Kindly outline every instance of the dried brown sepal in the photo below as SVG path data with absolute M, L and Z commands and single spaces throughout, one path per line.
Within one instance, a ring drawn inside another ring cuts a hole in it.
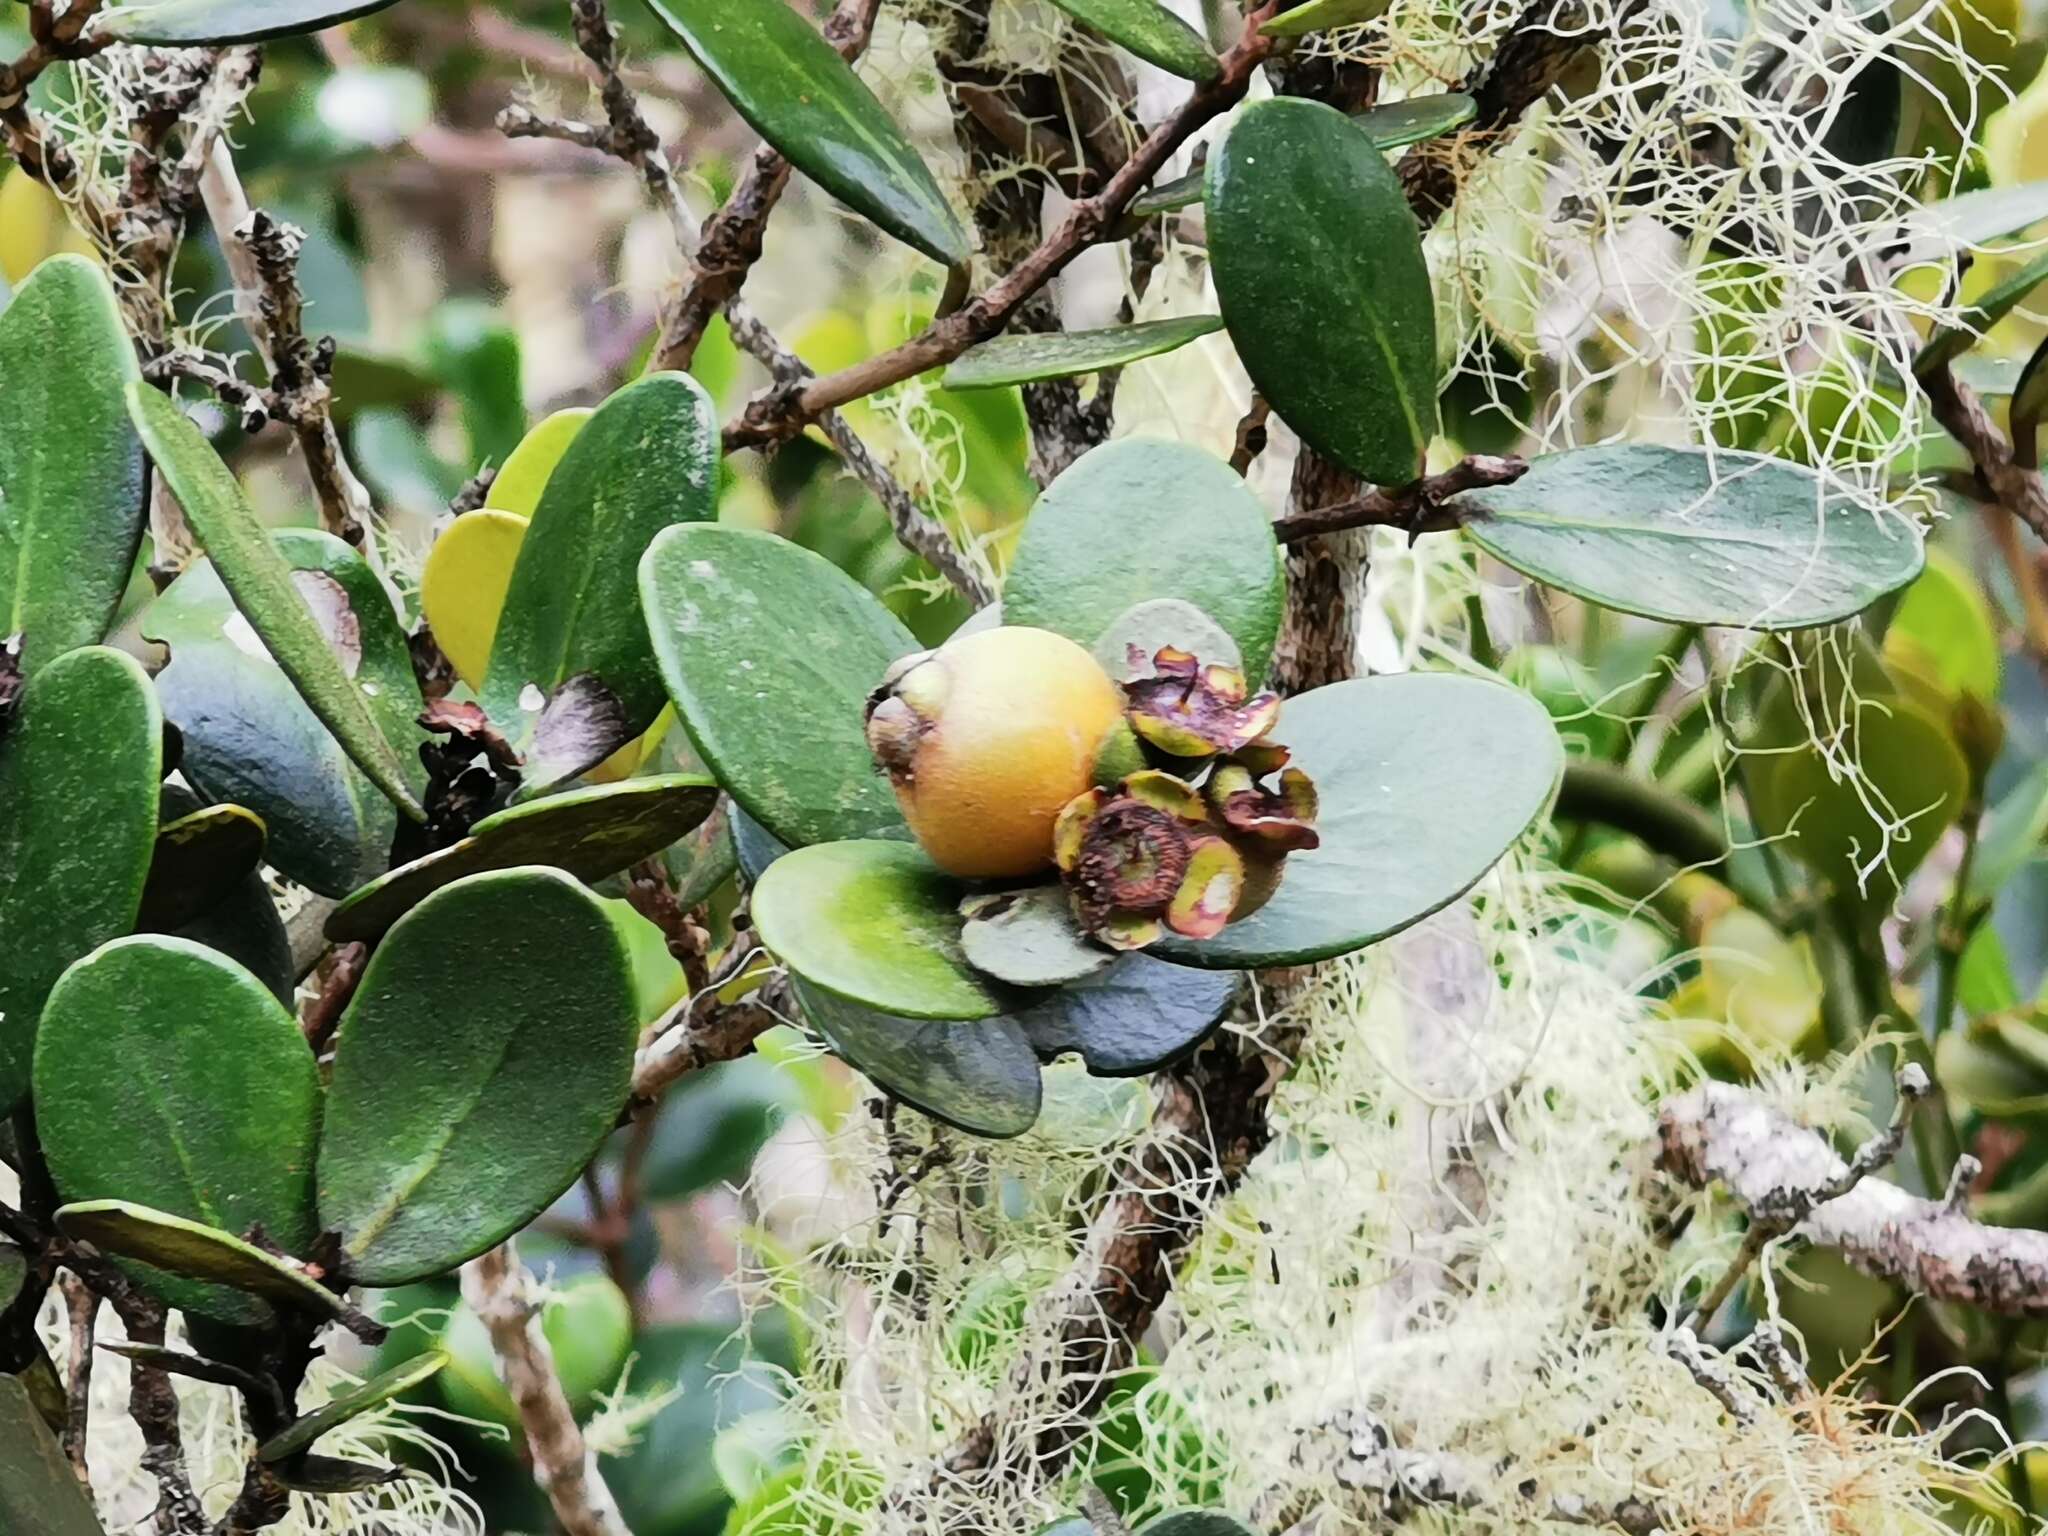
M 1208 801 L 1223 824 L 1234 833 L 1259 841 L 1275 851 L 1288 852 L 1317 848 L 1321 842 L 1314 826 L 1318 810 L 1318 797 L 1312 781 L 1301 769 L 1285 768 L 1279 774 L 1277 788 L 1264 788 L 1250 770 L 1233 762 L 1220 766 L 1207 784 Z
M 1191 843 L 1190 856 L 1179 887 L 1168 906 L 1164 922 L 1176 933 L 1195 940 L 1214 938 L 1234 916 L 1244 890 L 1246 873 L 1244 861 L 1234 847 L 1220 836 L 1197 837 Z
M 1237 668 L 1215 665 L 1203 666 L 1191 653 L 1163 646 L 1152 659 L 1152 675 L 1125 683 L 1130 723 L 1139 736 L 1159 750 L 1176 757 L 1201 759 L 1234 753 L 1263 737 L 1277 721 L 1282 701 L 1272 692 L 1250 697 L 1245 675 Z
M 1267 736 L 1249 743 L 1230 754 L 1230 761 L 1248 770 L 1254 778 L 1264 778 L 1278 772 L 1291 761 L 1291 751 L 1286 747 Z
M 1110 791 L 1096 787 L 1076 797 L 1063 808 L 1055 823 L 1054 834 L 1054 862 L 1063 875 L 1071 875 L 1078 869 L 1089 826 L 1111 799 Z
M 1179 820 L 1194 825 L 1207 825 L 1210 818 L 1201 793 L 1186 781 L 1163 771 L 1150 769 L 1130 775 L 1121 786 L 1123 795 L 1165 812 Z

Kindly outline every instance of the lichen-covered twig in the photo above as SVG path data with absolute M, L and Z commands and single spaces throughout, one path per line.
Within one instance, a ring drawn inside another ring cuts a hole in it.
M 305 241 L 304 231 L 248 204 L 225 142 L 216 140 L 201 179 L 202 193 L 228 256 L 245 315 L 252 319 L 270 370 L 269 413 L 293 430 L 328 531 L 375 558 L 367 537 L 372 514 L 369 495 L 347 462 L 333 418 L 331 378 L 334 353 L 332 338 L 310 339 L 304 328 L 304 300 L 298 277 L 298 260 Z
M 485 1325 L 497 1358 L 499 1373 L 518 1411 L 535 1479 L 547 1497 L 567 1536 L 631 1536 L 574 1419 L 540 1325 L 532 1280 L 509 1241 L 463 1267 L 461 1283 L 463 1297 Z
M 1822 1136 L 1742 1087 L 1709 1082 L 1663 1104 L 1660 1117 L 1658 1166 L 1692 1188 L 1720 1184 L 1761 1225 L 1791 1222 L 1781 1230 L 1834 1250 L 1863 1272 L 1899 1282 L 1921 1295 L 2009 1316 L 2048 1316 L 2048 1233 L 1984 1226 L 1946 1200 L 1924 1199 L 1888 1182 L 1854 1175 L 1864 1157 L 1845 1163 Z
M 67 1391 L 68 1413 L 61 1441 L 62 1449 L 83 1482 L 89 1483 L 86 1453 L 90 1408 L 95 1324 L 100 1303 L 98 1295 L 78 1275 L 67 1272 L 60 1276 L 58 1285 L 64 1300 L 69 1328 L 69 1352 L 67 1358 Z

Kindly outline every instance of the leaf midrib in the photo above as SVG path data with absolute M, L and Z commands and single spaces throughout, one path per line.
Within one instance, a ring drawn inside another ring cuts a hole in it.
M 408 1200 L 442 1164 L 447 1149 L 463 1126 L 467 1124 L 502 1071 L 510 1055 L 513 1041 L 507 1033 L 500 1038 L 496 1055 L 487 1072 L 480 1075 L 474 1092 L 469 1095 L 459 1114 L 448 1117 L 443 1130 L 407 1173 L 393 1184 L 387 1202 L 360 1225 L 348 1245 L 348 1252 L 359 1259 L 389 1227 Z

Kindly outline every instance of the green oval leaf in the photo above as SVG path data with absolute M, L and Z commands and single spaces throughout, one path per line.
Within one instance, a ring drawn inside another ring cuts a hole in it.
M 1004 623 L 1053 630 L 1089 647 L 1133 605 L 1166 597 L 1192 603 L 1237 639 L 1249 678 L 1262 679 L 1271 656 L 1284 600 L 1284 568 L 1266 508 L 1226 463 L 1184 443 L 1132 437 L 1090 450 L 1039 497 L 1019 539 L 1004 588 Z
M 438 1374 L 448 1362 L 448 1355 L 434 1348 L 342 1392 L 316 1410 L 300 1418 L 257 1448 L 259 1461 L 274 1463 L 310 1449 L 321 1437 L 348 1422 L 387 1403 Z
M 1220 61 L 1201 34 L 1155 0 L 1051 0 L 1055 6 L 1129 52 L 1167 72 L 1198 83 L 1213 80 L 1220 74 Z
M 842 841 L 798 849 L 767 868 L 752 892 L 752 916 L 763 943 L 793 971 L 826 992 L 879 1011 L 923 1019 L 982 1019 L 1002 1011 L 998 994 L 966 961 L 961 951 L 960 883 L 943 874 L 916 848 L 894 841 Z
M 797 9 L 780 0 L 648 0 L 653 11 L 672 29 L 738 112 L 765 140 L 820 186 L 890 234 L 948 267 L 960 265 L 971 254 L 967 235 L 934 178 L 873 93 Z
M 97 643 L 111 625 L 135 560 L 145 521 L 143 461 L 121 391 L 140 374 L 111 286 L 99 266 L 80 256 L 65 253 L 41 262 L 0 315 L 0 567 L 0 636 L 23 635 L 23 666 L 31 671 L 69 649 Z
M 975 1135 L 1002 1139 L 1022 1134 L 1038 1121 L 1043 1091 L 1038 1061 L 1020 1027 L 1010 1018 L 998 1017 L 976 1022 L 936 1022 L 891 1015 L 837 997 L 798 978 L 794 990 L 805 1015 L 836 1054 L 898 1100 L 939 1121 Z
M 1563 764 L 1562 745 L 1543 705 L 1514 688 L 1447 673 L 1415 673 L 1343 682 L 1288 700 L 1273 734 L 1317 785 L 1321 847 L 1289 855 L 1278 890 L 1265 906 L 1204 942 L 1169 938 L 1148 952 L 1183 964 L 1238 968 L 1303 964 L 1344 954 L 1386 938 L 1451 902 L 1480 879 L 1541 812 L 1555 787 Z
M 709 815 L 719 793 L 715 782 L 700 775 L 666 775 L 586 788 L 512 806 L 479 821 L 468 837 L 389 872 L 349 896 L 327 919 L 326 934 L 333 941 L 373 940 L 433 892 L 476 873 L 530 864 L 560 868 L 588 882 L 602 879 L 655 854 L 682 838 Z
M 248 503 L 234 475 L 171 399 L 142 382 L 127 386 L 127 405 L 149 453 L 185 512 L 242 614 L 314 712 L 365 774 L 405 814 L 419 821 L 425 817 L 409 782 L 414 776 L 397 754 L 361 685 L 350 679 L 292 580 L 291 569 Z
M 864 701 L 894 659 L 921 649 L 912 635 L 871 594 L 822 556 L 772 534 L 709 524 L 668 530 L 657 538 L 641 562 L 640 594 L 661 672 L 691 742 L 733 799 L 777 838 L 796 846 L 848 838 L 909 836 L 891 790 L 876 770 L 864 734 Z
M 155 843 L 159 781 L 162 775 L 162 719 L 146 676 L 132 657 L 104 647 L 88 647 L 66 653 L 35 673 L 18 700 L 18 713 L 0 746 L 0 922 L 0 932 L 17 937 L 0 945 L 0 1109 L 12 1110 L 28 1087 L 32 1046 L 46 997 L 67 966 L 105 943 L 129 932 L 137 916 Z
M 55 1213 L 56 1224 L 68 1237 L 91 1244 L 105 1253 L 134 1261 L 175 1276 L 256 1297 L 281 1307 L 319 1317 L 340 1317 L 346 1309 L 340 1297 L 324 1287 L 305 1270 L 227 1232 L 175 1215 L 130 1202 L 100 1199 L 67 1205 Z
M 1161 648 L 1170 647 L 1190 652 L 1206 664 L 1242 668 L 1243 658 L 1235 638 L 1195 605 L 1178 599 L 1162 598 L 1138 603 L 1114 620 L 1096 639 L 1092 654 L 1105 671 L 1119 683 L 1150 674 L 1152 660 Z M 1134 674 L 1130 655 L 1134 647 L 1146 665 Z
M 1433 296 L 1415 217 L 1375 142 L 1334 108 L 1302 98 L 1272 98 L 1247 107 L 1209 163 L 1205 191 L 1211 267 L 1222 313 L 1253 384 L 1310 446 L 1371 482 L 1399 485 L 1415 480 L 1436 425 L 1437 363 Z
M 305 1455 L 296 1459 L 278 1463 L 267 1470 L 282 1487 L 301 1493 L 324 1497 L 352 1495 L 406 1480 L 408 1473 L 397 1468 L 315 1455 Z
M 313 32 L 382 10 L 396 0 L 140 0 L 105 12 L 95 24 L 95 34 L 118 42 L 172 47 L 225 46 Z
M 618 702 L 623 712 L 621 743 L 645 730 L 666 702 L 635 587 L 640 557 L 657 534 L 673 525 L 707 522 L 716 516 L 716 484 L 720 450 L 715 409 L 700 385 L 686 374 L 670 372 L 644 377 L 611 396 L 576 433 L 552 472 L 519 550 L 492 644 L 481 700 L 494 721 L 516 740 L 531 740 L 543 699 L 577 676 L 591 676 Z M 608 745 L 594 757 L 528 766 L 528 787 L 572 776 L 610 753 Z
M 1223 328 L 1220 316 L 1185 316 L 1079 332 L 1020 333 L 1002 336 L 970 349 L 946 369 L 941 382 L 949 389 L 981 389 L 1095 373 L 1177 349 Z
M 1388 8 L 1391 0 L 1308 0 L 1283 11 L 1262 24 L 1260 32 L 1275 38 L 1292 39 L 1343 26 L 1355 25 L 1375 19 Z
M 320 1091 L 315 1060 L 295 1019 L 262 983 L 236 963 L 186 940 L 149 934 L 115 941 L 69 969 L 50 994 L 38 1033 L 33 1072 L 37 1121 L 56 1188 L 67 1203 L 112 1199 L 134 1202 L 235 1234 L 260 1225 L 268 1239 L 290 1252 L 304 1252 L 315 1237 L 312 1174 Z M 251 1322 L 247 1301 L 200 1285 L 148 1277 L 169 1304 L 232 1324 Z
M 637 1023 L 629 959 L 601 902 L 568 876 L 549 868 L 524 868 L 473 875 L 437 891 L 397 922 L 375 952 L 341 1026 L 318 1159 L 318 1200 L 322 1224 L 340 1230 L 355 1281 L 396 1285 L 447 1271 L 517 1231 L 568 1187 L 608 1134 L 628 1096 Z
M 2048 217 L 2048 179 L 2008 186 L 1987 188 L 1926 205 L 1908 213 L 1897 236 L 1902 242 L 1893 259 L 1897 267 L 1946 259 L 1961 250 L 2019 234 Z
M 262 818 L 237 805 L 219 803 L 164 824 L 159 830 L 137 920 L 138 929 L 166 932 L 183 926 L 223 900 L 258 868 L 265 852 L 266 834 Z
M 79 1479 L 36 1406 L 22 1378 L 0 1372 L 0 1519 L 11 1536 L 106 1536 L 89 1493 Z
M 1988 603 L 1967 565 L 1941 548 L 1929 546 L 1923 571 L 1905 588 L 1885 628 L 1882 653 L 1890 668 L 1926 679 L 1951 698 L 1967 693 L 1988 704 L 1999 697 L 2002 657 L 1997 626 Z
M 145 610 L 138 627 L 145 636 L 170 646 L 171 660 L 156 679 L 164 711 L 184 734 L 183 774 L 211 799 L 246 806 L 263 820 L 269 832 L 268 858 L 286 875 L 324 895 L 339 896 L 386 868 L 397 821 L 395 808 L 354 763 L 287 677 L 236 606 L 213 561 L 198 561 Z M 324 532 L 282 530 L 272 539 L 296 586 L 325 598 L 323 632 L 345 676 L 350 668 L 387 740 L 406 748 L 408 784 L 425 786 L 416 748 L 426 737 L 416 721 L 422 705 L 404 634 L 375 574 L 355 550 Z M 346 609 L 333 607 L 334 590 L 321 577 L 339 586 Z
M 1906 522 L 1857 506 L 1847 488 L 1813 470 L 1762 456 L 1628 443 L 1567 451 L 1539 458 L 1512 484 L 1462 494 L 1451 502 L 1468 534 L 1487 552 L 1524 574 L 1609 608 L 1667 621 L 1775 630 L 1805 628 L 1846 618 L 1915 577 L 1922 564 L 1921 538 Z
M 970 896 L 960 909 L 965 920 L 959 942 L 969 966 L 1001 981 L 1024 987 L 1056 986 L 1089 977 L 1111 966 L 1117 955 L 1091 942 L 1074 917 L 1064 888 L 1056 884 Z
M 1353 124 L 1367 133 L 1381 150 L 1389 150 L 1440 136 L 1475 119 L 1478 105 L 1473 97 L 1461 92 L 1442 92 L 1373 107 L 1351 117 Z
M 1132 1077 L 1152 1072 L 1187 1053 L 1213 1033 L 1227 1016 L 1239 978 L 1229 970 L 1196 971 L 1136 952 L 1120 956 L 1107 970 L 1055 990 L 1008 1016 L 1019 1026 L 1041 1060 L 1050 1062 L 1066 1052 L 1078 1052 L 1091 1074 L 1104 1077 Z

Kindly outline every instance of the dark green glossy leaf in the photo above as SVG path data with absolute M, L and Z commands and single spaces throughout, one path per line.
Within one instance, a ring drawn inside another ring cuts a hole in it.
M 278 909 L 260 870 L 253 870 L 218 895 L 211 905 L 169 932 L 224 955 L 250 970 L 287 1009 L 295 1008 L 296 974 L 292 959 L 290 941 Z M 165 783 L 160 794 L 159 818 L 166 824 L 203 809 L 199 798 L 181 784 Z M 138 921 L 138 931 L 161 931 Z
M 1915 577 L 1922 565 L 1922 540 L 1905 521 L 1854 504 L 1846 487 L 1804 467 L 1754 455 L 1632 444 L 1571 450 L 1538 458 L 1522 478 L 1509 485 L 1465 493 L 1451 503 L 1471 537 L 1496 558 L 1527 575 L 1611 608 L 1662 620 L 1777 630 L 1804 628 L 1846 618 Z
M 1148 952 L 1184 964 L 1237 968 L 1300 964 L 1344 954 L 1385 938 L 1451 902 L 1481 878 L 1545 808 L 1564 764 L 1561 746 L 1544 706 L 1518 690 L 1455 674 L 1416 673 L 1343 682 L 1290 699 L 1273 732 L 1319 789 L 1321 847 L 1288 856 L 1278 891 L 1265 906 L 1204 942 L 1168 938 Z
M 118 42 L 176 47 L 222 46 L 313 32 L 384 9 L 396 0 L 134 0 L 129 4 L 107 11 L 97 25 L 97 34 Z
M 962 921 L 956 909 L 965 887 L 936 869 L 919 849 L 895 842 L 864 839 L 803 847 L 772 864 L 753 889 L 751 911 L 761 941 L 792 970 L 820 989 L 869 1008 L 915 1018 L 957 1020 L 986 1018 L 1002 1010 L 997 992 L 966 962 L 959 943 Z
M 304 1252 L 316 1236 L 312 1176 L 320 1091 L 315 1059 L 295 1019 L 259 980 L 227 958 L 185 940 L 148 934 L 110 943 L 69 969 L 48 997 L 38 1035 L 34 1063 L 35 1106 L 46 1155 L 59 1195 L 68 1202 L 123 1199 L 235 1234 L 260 1226 L 268 1239 L 290 1252 Z M 147 1277 L 169 1304 L 231 1323 L 253 1322 L 247 1299 L 160 1277 Z
M 261 865 L 267 837 L 262 819 L 239 805 L 221 804 L 197 810 L 160 827 L 137 919 L 139 929 L 162 932 L 182 927 L 225 899 Z
M 123 1341 L 100 1341 L 95 1345 L 98 1349 L 136 1363 L 166 1372 L 237 1389 L 256 1384 L 248 1374 L 231 1364 L 172 1347 Z
M 1994 287 L 1963 310 L 1954 323 L 1938 327 L 1914 357 L 1911 367 L 1917 376 L 1950 364 L 1974 346 L 1991 328 L 2020 305 L 2042 283 L 2048 280 L 2048 255 L 2042 255 Z
M 171 661 L 156 678 L 165 712 L 184 734 L 183 774 L 212 799 L 246 806 L 263 820 L 269 833 L 267 857 L 281 872 L 324 895 L 340 896 L 387 867 L 397 812 L 319 720 L 236 607 L 213 562 L 201 560 L 188 569 L 142 614 L 140 632 L 171 647 Z M 277 532 L 273 539 L 297 589 L 321 600 L 318 618 L 344 674 L 352 673 L 387 740 L 404 748 L 407 783 L 424 788 L 417 750 L 425 737 L 416 720 L 422 704 L 403 632 L 377 577 L 358 553 L 331 535 L 299 528 Z M 346 605 L 333 603 L 338 588 Z
M 546 865 L 563 869 L 588 882 L 602 879 L 667 848 L 703 821 L 717 800 L 717 784 L 700 775 L 671 775 L 585 788 L 513 806 L 477 822 L 469 837 L 389 872 L 351 895 L 329 917 L 325 931 L 333 941 L 373 940 L 431 893 L 472 874 L 524 865 Z
M 448 1270 L 517 1231 L 566 1189 L 608 1134 L 628 1094 L 637 1025 L 629 958 L 601 902 L 568 876 L 549 868 L 523 868 L 473 875 L 437 891 L 397 922 L 375 952 L 342 1023 L 319 1153 L 318 1196 L 322 1224 L 341 1230 L 355 1279 L 368 1284 L 395 1285 Z
M 139 381 L 126 389 L 130 413 L 156 466 L 179 501 L 242 615 L 314 712 L 370 780 L 406 814 L 420 820 L 424 814 L 410 785 L 418 774 L 398 757 L 362 684 L 350 678 L 292 579 L 291 568 L 250 506 L 236 478 L 171 399 Z
M 838 1056 L 868 1076 L 891 1096 L 937 1120 L 976 1135 L 999 1138 L 1021 1135 L 1037 1121 L 1043 1092 L 1038 1060 L 1017 1022 L 1001 1016 L 974 1022 L 936 1022 L 895 1016 L 838 998 L 799 978 L 794 989 L 805 1016 Z
M 715 517 L 719 440 L 715 409 L 699 384 L 684 373 L 659 373 L 642 378 L 609 398 L 576 434 L 549 479 L 519 551 L 493 642 L 482 697 L 491 718 L 517 741 L 532 738 L 543 700 L 580 675 L 594 678 L 622 707 L 621 742 L 649 727 L 666 700 L 637 597 L 636 576 L 642 554 L 656 535 L 673 525 L 705 522 Z M 528 787 L 574 775 L 610 754 L 609 745 L 594 756 L 528 766 Z
M 260 1298 L 280 1307 L 320 1317 L 338 1317 L 344 1309 L 341 1299 L 300 1268 L 226 1232 L 182 1217 L 118 1199 L 68 1204 L 56 1213 L 57 1226 L 70 1238 L 89 1243 L 105 1253 L 138 1262 L 171 1275 L 209 1283 Z
M 373 1410 L 437 1375 L 447 1363 L 448 1356 L 439 1350 L 428 1350 L 397 1366 L 340 1393 L 318 1409 L 300 1418 L 258 1447 L 259 1460 L 272 1464 L 310 1449 L 324 1435 L 355 1418 Z
M 1180 1057 L 1210 1035 L 1226 1016 L 1237 985 L 1238 976 L 1225 970 L 1198 972 L 1139 953 L 1128 953 L 1103 972 L 1052 991 L 1007 1017 L 1018 1025 L 1041 1059 L 1048 1062 L 1067 1052 L 1078 1052 L 1091 1073 L 1108 1078 L 1146 1074 Z
M 1289 7 L 1263 24 L 1260 31 L 1275 38 L 1292 39 L 1338 27 L 1354 25 L 1375 19 L 1388 8 L 1391 0 L 1306 0 L 1301 4 Z
M 864 703 L 893 660 L 920 649 L 913 637 L 875 598 L 827 559 L 772 534 L 709 524 L 668 530 L 657 538 L 641 563 L 640 591 L 661 672 L 690 740 L 733 799 L 774 835 L 793 846 L 861 837 L 909 837 L 887 780 L 877 773 L 864 735 Z
M 1380 149 L 1388 150 L 1436 138 L 1475 119 L 1478 105 L 1473 97 L 1461 92 L 1443 92 L 1372 107 L 1352 117 L 1353 124 L 1366 132 Z
M 1437 421 L 1437 364 L 1433 296 L 1414 215 L 1375 142 L 1334 108 L 1302 98 L 1273 98 L 1247 107 L 1209 163 L 1205 191 L 1211 267 L 1222 312 L 1252 382 L 1292 428 L 1321 453 L 1372 482 L 1399 485 L 1417 478 Z
M 90 647 L 66 653 L 38 671 L 21 694 L 17 715 L 0 748 L 0 927 L 13 941 L 0 944 L 0 1109 L 12 1110 L 28 1087 L 32 1044 L 46 996 L 69 964 L 134 927 L 155 842 L 164 726 L 146 676 L 133 658 L 107 648 Z
M 1237 640 L 1249 678 L 1262 679 L 1270 659 L 1284 598 L 1283 564 L 1267 510 L 1226 463 L 1186 444 L 1152 439 L 1123 439 L 1090 451 L 1058 478 L 1036 502 L 1019 541 L 1004 587 L 1004 622 L 1048 629 L 1091 647 L 1126 611 L 1141 602 L 1170 597 L 1192 603 Z
M 791 851 L 790 847 L 776 838 L 743 810 L 735 807 L 732 818 L 736 860 L 741 874 L 750 883 L 758 882 L 762 874 L 771 864 Z
M 960 265 L 970 253 L 967 234 L 930 172 L 870 90 L 797 9 L 779 0 L 648 0 L 652 9 L 679 37 L 742 117 L 801 171 L 880 228 L 948 267 Z
M 36 1407 L 21 1377 L 0 1373 L 0 1527 L 11 1536 L 105 1536 L 91 1499 Z
M 1220 62 L 1203 37 L 1179 17 L 1155 0 L 1052 0 L 1057 7 L 1140 58 L 1172 74 L 1198 83 L 1215 79 L 1220 72 Z
M 100 267 L 80 256 L 65 253 L 41 262 L 0 316 L 0 534 L 0 636 L 23 635 L 23 664 L 30 671 L 68 650 L 98 642 L 109 629 L 130 574 L 144 526 L 144 478 L 140 443 L 128 418 L 122 390 L 140 375 L 113 291 Z
M 27 1275 L 27 1261 L 20 1248 L 10 1243 L 0 1242 L 0 1313 L 4 1313 L 20 1293 Z
M 941 382 L 949 389 L 980 389 L 1094 373 L 1172 351 L 1223 328 L 1222 319 L 1214 316 L 1184 316 L 1089 331 L 1027 332 L 998 337 L 969 350 L 946 369 Z

